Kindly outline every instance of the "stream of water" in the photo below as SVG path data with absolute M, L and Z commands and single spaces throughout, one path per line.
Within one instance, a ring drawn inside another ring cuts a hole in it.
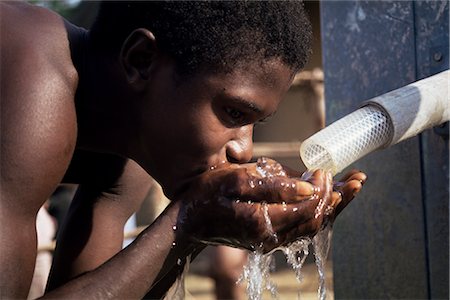
M 175 282 L 165 295 L 164 300 L 184 300 L 186 292 L 185 287 L 185 276 L 188 272 L 191 259 L 190 255 L 186 257 L 186 261 L 183 270 L 179 276 L 177 278 Z M 177 265 L 181 265 L 182 263 L 181 259 L 178 259 L 177 264 Z
M 318 232 L 312 239 L 308 237 L 302 237 L 285 247 L 276 248 L 284 253 L 288 263 L 292 268 L 299 283 L 302 281 L 302 267 L 306 259 L 310 252 L 310 245 L 312 245 L 315 261 L 318 271 L 319 278 L 318 293 L 318 300 L 326 300 L 325 273 L 325 265 L 329 249 L 332 232 L 331 225 L 329 224 Z M 262 248 L 249 252 L 247 264 L 244 267 L 243 272 L 237 283 L 246 283 L 246 289 L 249 300 L 261 300 L 263 295 L 264 291 L 268 290 L 275 300 L 278 296 L 276 284 L 271 279 L 269 274 L 275 270 L 275 261 L 272 253 L 263 254 Z M 269 164 L 265 158 L 260 158 L 257 163 L 257 171 L 261 177 L 270 178 L 276 176 L 286 176 L 285 172 L 279 164 Z M 181 300 L 185 297 L 184 274 L 188 272 L 190 257 L 187 257 L 183 272 L 174 285 L 167 294 L 165 299 L 171 299 Z M 262 203 L 262 208 L 268 232 L 272 234 L 274 241 L 278 240 L 276 233 L 274 233 L 268 210 L 268 203 Z M 322 210 L 328 199 L 320 199 L 316 211 L 316 218 Z M 305 172 L 300 179 L 306 180 L 311 177 L 312 172 Z M 255 182 L 249 182 L 250 186 L 256 186 Z M 300 290 L 297 297 L 300 298 Z
M 322 300 L 326 300 L 325 271 L 325 266 L 328 254 L 332 232 L 331 225 L 329 224 L 318 232 L 313 238 L 304 237 L 295 241 L 286 247 L 277 248 L 285 254 L 287 261 L 295 273 L 296 278 L 299 283 L 302 281 L 302 267 L 306 259 L 310 252 L 310 245 L 312 245 L 315 261 L 318 271 L 319 278 L 318 295 L 318 299 Z M 258 300 L 262 299 L 263 291 L 268 290 L 271 294 L 273 298 L 277 298 L 277 294 L 276 285 L 270 280 L 270 274 L 275 268 L 274 261 L 272 253 L 264 254 L 260 249 L 249 253 L 248 261 L 238 282 L 239 283 L 245 282 L 248 298 L 251 300 Z M 264 158 L 258 160 L 257 167 L 257 171 L 262 177 L 283 176 L 284 171 L 280 172 L 280 167 L 267 164 Z M 273 231 L 271 221 L 267 211 L 267 204 L 263 204 L 263 210 L 268 231 L 273 233 L 275 240 L 277 235 Z M 327 199 L 320 199 L 317 209 L 317 212 L 321 211 Z M 304 180 L 308 179 L 313 173 L 306 171 L 302 178 Z M 300 290 L 298 296 L 300 299 Z
M 310 252 L 310 245 L 312 245 L 315 261 L 318 271 L 319 278 L 318 295 L 318 299 L 322 300 L 326 300 L 326 287 L 325 266 L 329 248 L 332 233 L 331 226 L 327 226 L 320 231 L 311 239 L 306 237 L 298 240 L 285 247 L 277 248 L 284 253 L 287 261 L 295 273 L 296 278 L 299 283 L 303 280 L 302 267 L 306 259 Z M 269 291 L 272 297 L 276 299 L 278 294 L 276 284 L 270 280 L 270 273 L 274 271 L 275 266 L 272 252 L 264 255 L 262 251 L 256 251 L 249 252 L 248 261 L 238 282 L 247 284 L 246 289 L 249 300 L 260 300 L 265 290 Z M 299 299 L 301 292 L 299 290 Z

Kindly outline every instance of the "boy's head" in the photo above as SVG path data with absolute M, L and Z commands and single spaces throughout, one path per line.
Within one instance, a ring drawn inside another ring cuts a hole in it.
M 132 31 L 138 28 L 147 28 L 155 37 L 158 48 L 174 59 L 180 74 L 190 74 L 200 69 L 216 72 L 229 72 L 240 64 L 252 61 L 265 61 L 276 57 L 295 72 L 303 67 L 310 51 L 311 35 L 311 27 L 300 1 L 144 1 L 106 1 L 101 4 L 98 16 L 91 31 L 91 35 L 94 46 L 117 55 L 123 43 Z
M 244 163 L 252 159 L 252 137 L 254 125 L 274 113 L 291 83 L 294 75 L 305 64 L 310 48 L 310 24 L 299 1 L 223 1 L 182 1 L 150 2 L 104 2 L 90 34 L 90 44 L 101 57 L 105 56 L 109 72 L 116 75 L 107 87 L 121 87 L 121 98 L 133 142 L 129 143 L 127 156 L 139 161 L 154 178 L 162 184 L 167 195 L 174 195 L 186 182 L 213 166 L 226 162 Z

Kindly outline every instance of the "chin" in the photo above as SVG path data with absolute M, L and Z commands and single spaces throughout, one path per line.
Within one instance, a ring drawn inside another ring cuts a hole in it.
M 166 179 L 161 181 L 160 184 L 163 190 L 165 195 L 170 199 L 175 199 L 179 195 L 184 193 L 189 187 L 191 182 L 210 168 L 206 167 L 201 166 L 203 167 L 193 168 L 188 172 L 183 173 L 185 174 L 178 174 L 176 175 L 172 173 L 172 176 L 169 175 Z M 180 171 L 179 169 L 175 171 Z

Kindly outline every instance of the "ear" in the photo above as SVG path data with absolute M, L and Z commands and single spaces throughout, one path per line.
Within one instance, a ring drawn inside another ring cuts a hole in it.
M 126 77 L 128 82 L 138 88 L 142 88 L 150 77 L 152 64 L 153 64 L 156 57 L 157 50 L 155 37 L 149 30 L 140 28 L 133 31 L 128 37 L 123 44 L 120 53 L 120 60 L 125 72 Z

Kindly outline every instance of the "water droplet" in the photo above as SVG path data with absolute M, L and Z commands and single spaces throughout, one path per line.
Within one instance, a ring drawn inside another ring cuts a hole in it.
M 249 184 L 251 188 L 255 188 L 256 185 L 255 184 L 253 180 L 251 180 L 250 179 Z
M 263 181 L 262 180 L 258 180 L 258 185 L 262 185 L 263 183 Z
M 297 209 L 299 208 L 295 207 L 293 208 L 293 212 L 295 212 L 299 210 Z
M 182 263 L 182 261 L 179 257 L 177 260 L 177 265 L 181 265 Z
M 172 247 L 175 247 L 176 246 L 176 242 L 173 242 L 172 245 Z
M 172 228 L 174 231 L 177 230 L 177 226 L 175 225 L 173 226 L 172 227 Z
M 266 223 L 266 227 L 267 231 L 271 234 L 274 241 L 277 242 L 278 242 L 278 238 L 276 232 L 274 232 L 271 221 L 270 216 L 268 210 L 269 207 L 268 207 L 267 203 L 263 202 L 262 205 L 263 212 L 265 219 Z M 261 243 L 261 248 L 263 245 L 263 243 Z
M 324 212 L 325 215 L 329 215 L 333 212 L 334 208 L 330 205 L 329 204 L 325 210 L 325 214 Z

